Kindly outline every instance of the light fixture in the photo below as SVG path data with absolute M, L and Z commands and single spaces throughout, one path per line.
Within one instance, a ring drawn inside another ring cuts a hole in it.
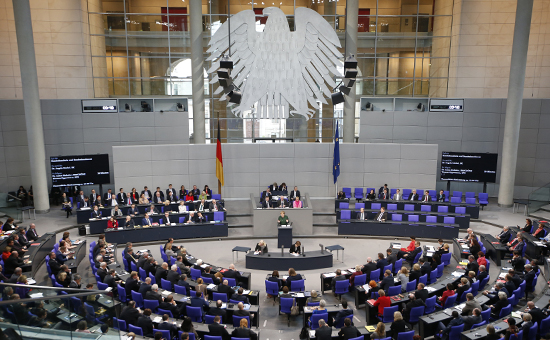
M 230 70 L 226 68 L 221 68 L 217 70 L 218 77 L 221 78 L 229 78 L 230 76 Z

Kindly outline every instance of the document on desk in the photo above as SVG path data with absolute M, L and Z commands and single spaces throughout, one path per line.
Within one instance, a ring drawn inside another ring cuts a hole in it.
M 327 273 L 323 274 L 325 278 L 329 278 L 337 276 L 335 275 L 337 274 L 333 272 L 331 273 Z
M 165 297 L 171 294 L 173 294 L 169 291 L 166 290 L 162 291 L 161 295 L 165 296 Z
M 393 243 L 392 248 L 395 249 L 401 249 L 401 244 L 399 243 Z
M 158 323 L 162 322 L 162 317 L 158 316 L 154 318 L 153 321 L 154 323 Z
M 425 288 L 428 292 L 432 292 L 436 291 L 436 289 L 432 287 L 428 286 L 425 287 Z
M 462 272 L 454 271 L 451 275 L 455 277 L 459 277 L 463 276 L 463 273 Z
M 316 336 L 315 334 L 315 330 L 310 330 L 309 332 L 310 334 L 310 338 L 315 338 Z
M 296 253 L 293 253 L 289 254 L 296 257 L 301 255 Z
M 303 298 L 305 297 L 304 293 L 303 293 L 299 292 L 301 293 L 296 293 L 295 296 L 297 298 Z
M 41 298 L 43 297 L 43 293 L 35 293 L 34 294 L 30 294 L 28 295 L 32 298 Z
M 214 284 L 208 284 L 207 287 L 207 289 L 212 289 L 217 286 Z
M 362 286 L 365 291 L 365 292 L 369 292 L 371 288 L 369 284 L 366 284 Z

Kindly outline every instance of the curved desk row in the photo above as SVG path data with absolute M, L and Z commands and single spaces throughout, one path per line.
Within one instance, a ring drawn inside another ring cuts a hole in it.
M 90 234 L 99 234 L 103 233 L 108 226 L 109 217 L 104 217 L 100 219 L 89 219 Z M 169 217 L 178 223 L 183 223 L 184 220 L 186 220 L 189 213 L 183 213 L 171 212 Z M 151 220 L 155 223 L 160 223 L 160 219 L 165 219 L 163 212 L 158 214 L 153 214 L 149 216 Z M 141 225 L 144 217 L 143 214 L 134 216 L 132 218 L 136 226 Z M 206 219 L 206 221 L 210 221 L 214 220 L 214 212 L 201 212 Z M 126 216 L 121 216 L 116 218 L 116 219 L 120 227 L 125 223 Z M 224 217 L 223 220 L 225 220 L 225 214 L 226 213 L 222 212 Z M 167 221 L 163 221 L 164 223 Z
M 399 210 L 391 210 L 387 211 L 388 216 L 388 220 L 392 220 L 392 215 L 397 214 L 402 216 L 403 221 L 408 220 L 410 215 L 414 215 L 418 216 L 419 222 L 426 222 L 426 216 L 432 216 L 436 217 L 437 223 L 444 223 L 445 217 L 454 217 L 455 223 L 459 225 L 460 229 L 465 229 L 469 228 L 470 222 L 470 216 L 467 214 L 447 213 L 443 212 L 427 212 L 421 211 Z M 369 209 L 365 209 L 366 214 L 368 219 L 375 219 L 380 210 Z M 356 219 L 359 213 L 359 209 L 351 210 L 351 217 Z M 337 209 L 337 219 L 341 219 L 340 214 L 342 210 L 349 210 L 351 209 Z
M 342 220 L 338 220 L 338 235 L 362 235 L 385 236 L 407 237 L 414 236 L 422 238 L 436 238 L 449 239 L 458 238 L 459 228 L 458 224 L 427 223 L 423 222 L 416 222 L 412 223 L 404 221 L 403 222 L 393 221 L 380 222 L 376 221 L 364 221 Z
M 254 255 L 252 251 L 246 254 L 246 268 L 249 269 L 265 270 L 269 271 L 276 270 L 286 271 L 290 268 L 294 268 L 296 270 L 309 270 L 333 267 L 333 257 L 331 252 L 327 251 L 313 251 L 305 252 L 305 256 L 296 256 L 292 255 L 286 251 L 281 254 L 281 252 L 276 252 L 258 255 Z
M 42 264 L 45 260 L 45 258 L 53 248 L 56 241 L 56 233 L 52 232 L 44 234 L 38 239 L 33 242 L 28 246 L 25 258 L 28 258 L 30 263 L 29 263 L 22 267 L 23 272 L 31 272 L 30 276 L 34 278 L 36 273 L 38 269 Z
M 110 243 L 143 242 L 165 240 L 169 238 L 180 239 L 211 237 L 228 237 L 228 223 L 224 222 L 222 223 L 188 224 L 164 225 L 150 227 L 128 228 L 106 229 L 105 232 L 106 241 Z
M 403 200 L 402 201 L 386 200 L 381 200 L 378 199 L 374 200 L 364 200 L 360 202 L 365 203 L 365 208 L 370 208 L 372 203 L 380 203 L 383 207 L 387 208 L 387 204 L 397 204 L 397 210 L 405 210 L 404 208 L 405 204 L 414 204 L 414 211 L 418 211 L 419 214 L 421 210 L 421 205 L 427 205 L 431 206 L 431 212 L 437 212 L 438 206 L 448 206 L 448 211 L 454 213 L 456 207 L 466 207 L 466 214 L 470 214 L 471 218 L 478 219 L 479 217 L 479 204 L 461 203 L 439 202 L 432 201 L 428 202 Z M 349 202 L 349 200 L 335 199 L 335 211 L 340 208 L 340 202 Z M 379 208 L 372 208 L 373 209 L 379 210 Z
M 89 218 L 90 219 L 93 208 L 92 207 L 88 209 L 76 209 L 77 219 L 77 223 L 82 224 L 88 223 Z M 167 211 L 178 211 L 179 203 L 170 203 L 169 205 L 161 204 L 154 204 L 157 209 L 162 212 Z M 107 206 L 99 209 L 102 213 L 102 215 L 107 216 L 111 215 L 111 210 L 115 207 L 111 206 Z M 151 207 L 151 204 L 135 204 L 141 214 L 145 213 L 147 208 Z M 185 204 L 192 212 L 200 201 L 186 201 Z M 132 206 L 128 205 L 119 205 L 119 208 L 126 216 L 128 209 Z M 218 203 L 224 208 L 224 201 L 219 199 Z M 211 202 L 211 200 L 206 200 L 207 203 Z

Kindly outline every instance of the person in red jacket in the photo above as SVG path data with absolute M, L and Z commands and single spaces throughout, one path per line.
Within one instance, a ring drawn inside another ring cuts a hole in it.
M 477 262 L 479 266 L 483 265 L 483 266 L 487 267 L 487 260 L 486 260 L 484 252 L 480 251 L 479 250 L 478 255 Z
M 378 291 L 379 297 L 376 301 L 373 306 L 375 307 L 378 306 L 378 312 L 379 316 L 383 316 L 384 308 L 386 307 L 390 307 L 391 305 L 391 301 L 390 297 L 386 296 L 384 290 L 381 289 Z
M 442 296 L 439 299 L 439 301 L 442 306 L 444 305 L 447 298 L 455 294 L 454 287 L 452 283 L 448 283 L 446 287 L 447 287 L 447 290 L 443 292 Z
M 416 249 L 415 243 L 416 241 L 416 237 L 414 236 L 410 236 L 411 241 L 409 245 L 405 248 L 401 248 L 397 255 L 397 259 L 399 259 L 403 258 L 404 254 L 406 254 L 412 252 Z
M 108 222 L 108 228 L 118 228 L 118 224 L 119 225 L 117 220 L 116 220 L 114 216 L 111 216 L 110 220 Z

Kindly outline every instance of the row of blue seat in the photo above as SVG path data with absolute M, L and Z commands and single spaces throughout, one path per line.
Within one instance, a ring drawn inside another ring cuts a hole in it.
M 446 205 L 437 206 L 437 212 L 442 213 L 448 213 L 450 208 Z M 428 213 L 432 211 L 432 205 L 420 205 L 420 212 L 426 212 Z M 362 202 L 356 202 L 355 205 L 355 210 L 358 210 L 362 208 L 367 208 L 368 203 Z M 386 211 L 393 211 L 397 210 L 397 204 L 388 203 L 386 207 Z M 404 204 L 404 211 L 415 211 L 415 204 Z M 381 203 L 372 202 L 370 205 L 370 209 L 377 210 L 381 209 Z M 454 213 L 459 214 L 466 214 L 466 207 L 459 207 L 457 206 Z M 349 202 L 339 202 L 339 209 L 349 209 Z
M 344 187 L 342 190 L 348 199 L 354 198 L 360 200 L 364 199 L 369 192 L 373 189 L 378 198 L 378 193 L 375 188 L 366 188 L 366 192 L 361 188 L 354 188 L 353 196 L 351 187 Z M 445 202 L 458 203 L 462 203 L 463 191 L 453 191 L 453 195 L 451 197 L 449 191 L 444 191 L 445 197 Z M 472 204 L 476 203 L 476 192 L 465 192 L 464 196 L 465 200 L 465 203 Z M 479 204 L 486 205 L 488 204 L 488 193 L 478 193 Z M 436 202 L 438 193 L 436 190 L 428 190 L 431 200 Z M 413 189 L 403 189 L 402 194 L 405 200 L 406 200 Z M 421 189 L 416 189 L 416 193 L 419 195 L 419 199 L 424 195 L 425 190 Z M 393 199 L 393 195 L 395 194 L 397 189 L 390 189 L 390 198 Z

